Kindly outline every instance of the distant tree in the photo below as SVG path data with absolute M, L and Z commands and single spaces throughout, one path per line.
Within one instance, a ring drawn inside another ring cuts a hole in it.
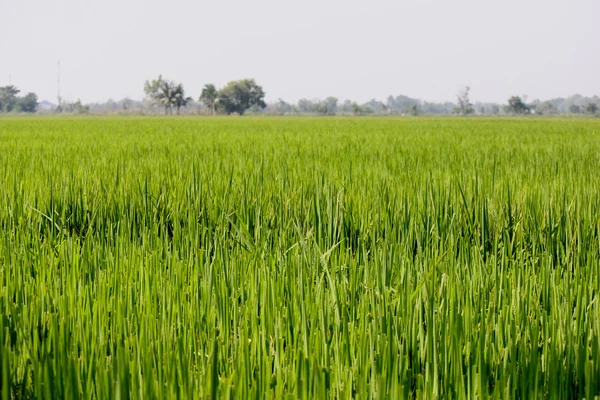
M 280 98 L 279 98 L 277 102 L 274 106 L 274 111 L 276 114 L 283 115 L 293 113 L 293 109 L 292 105 L 289 104 Z
M 491 111 L 493 115 L 496 115 L 500 113 L 500 107 L 498 105 L 494 105 L 491 107 Z
M 373 114 L 374 112 L 373 108 L 372 108 L 368 105 L 359 105 L 355 102 L 354 101 L 351 105 L 351 109 L 353 114 L 356 115 L 362 115 Z
M 420 112 L 419 108 L 415 103 L 410 109 L 410 114 L 413 116 L 418 116 Z
M 588 103 L 586 107 L 586 112 L 590 114 L 595 114 L 598 110 L 598 105 L 594 103 Z
M 163 79 L 161 74 L 156 80 L 144 82 L 144 91 L 147 99 L 154 105 L 158 105 L 164 108 L 166 115 L 171 114 L 174 106 L 177 110 L 178 115 L 181 107 L 185 107 L 191 98 L 185 96 L 184 88 L 182 84 L 176 84 L 171 81 Z
M 74 112 L 78 113 L 79 114 L 88 114 L 90 109 L 89 105 L 83 105 L 80 99 L 78 99 L 72 106 Z
M 573 104 L 569 106 L 569 109 L 570 113 L 577 114 L 581 113 L 581 109 L 579 105 Z
M 352 103 L 350 100 L 346 100 L 342 103 L 341 107 L 338 108 L 339 109 L 341 108 L 341 112 L 344 113 L 351 113 L 352 111 Z
M 173 89 L 174 91 L 174 101 L 173 103 L 177 110 L 177 115 L 180 115 L 180 108 L 182 107 L 186 107 L 188 103 L 188 102 L 192 101 L 192 97 L 185 97 L 185 93 L 183 85 L 180 83 Z
M 372 99 L 362 105 L 362 107 L 370 107 L 373 111 L 373 113 L 378 114 L 385 114 L 389 113 L 390 110 L 388 106 L 384 103 L 375 99 Z
M 165 112 L 165 115 L 172 114 L 173 107 L 182 108 L 184 101 L 187 105 L 185 98 L 181 98 L 181 94 L 179 92 L 179 86 L 172 82 L 164 79 L 160 76 L 155 80 L 145 82 L 144 87 L 144 91 L 147 99 L 154 105 L 158 105 L 164 108 Z
M 171 81 L 161 80 L 156 97 L 158 103 L 163 107 L 165 111 L 165 115 L 172 115 L 172 109 L 175 104 L 176 106 L 176 87 Z
M 0 111 L 9 112 L 13 111 L 17 105 L 18 101 L 17 94 L 21 91 L 12 85 L 8 86 L 0 87 Z
M 457 95 L 457 101 L 458 103 L 457 108 L 457 112 L 462 115 L 469 115 L 474 113 L 473 105 L 470 101 L 469 93 L 470 91 L 470 86 L 466 86 L 461 89 Z
M 408 97 L 409 96 L 400 95 L 395 97 L 391 96 L 388 97 L 386 103 L 385 112 L 390 113 L 401 113 L 403 114 L 410 110 L 413 105 L 420 105 L 420 100 Z M 375 106 L 372 103 L 371 106 Z
M 19 111 L 28 113 L 32 113 L 36 112 L 38 103 L 38 99 L 36 93 L 29 93 L 24 96 L 18 99 L 17 108 L 18 106 Z
M 61 100 L 60 111 L 57 110 L 57 112 L 75 113 L 80 114 L 85 114 L 89 113 L 89 109 L 90 109 L 89 105 L 83 105 L 80 99 L 79 98 L 76 102 L 62 101 Z
M 114 111 L 118 109 L 119 107 L 117 102 L 111 98 L 109 98 L 106 103 L 106 107 L 111 111 Z
M 537 106 L 536 110 L 539 114 L 548 115 L 557 114 L 558 112 L 557 108 L 555 106 L 552 102 L 548 101 L 547 101 Z
M 311 111 L 310 108 L 310 102 L 308 99 L 304 98 L 303 98 L 299 100 L 297 104 L 298 111 L 301 113 L 308 113 Z
M 335 115 L 337 112 L 337 107 L 338 99 L 334 97 L 329 97 L 327 98 L 326 98 L 323 105 L 324 105 L 324 113 L 327 115 Z
M 508 104 L 507 111 L 511 113 L 520 115 L 521 114 L 526 114 L 530 113 L 530 107 L 523 102 L 521 98 L 517 96 L 513 96 L 508 100 Z
M 161 83 L 163 82 L 162 75 L 159 75 L 157 79 L 150 81 L 146 80 L 144 84 L 144 92 L 147 99 L 153 104 L 158 104 L 158 95 L 160 88 Z
M 218 91 L 214 84 L 206 84 L 202 90 L 199 100 L 201 102 L 209 109 L 212 115 L 216 114 L 215 113 L 215 109 L 218 96 Z
M 257 85 L 253 79 L 244 79 L 237 81 L 231 81 L 223 88 L 218 93 L 218 107 L 228 114 L 237 113 L 242 115 L 249 109 L 254 106 L 262 109 L 266 107 L 264 100 L 265 94 L 261 86 Z

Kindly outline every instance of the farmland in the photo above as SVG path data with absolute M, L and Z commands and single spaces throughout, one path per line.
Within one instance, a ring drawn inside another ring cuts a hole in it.
M 0 118 L 0 397 L 111 398 L 436 398 L 591 398 L 600 395 L 600 121 L 591 119 L 248 118 Z

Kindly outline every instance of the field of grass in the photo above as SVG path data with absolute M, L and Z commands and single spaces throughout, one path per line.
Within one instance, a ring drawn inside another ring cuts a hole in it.
M 600 395 L 600 120 L 282 118 L 130 119 L 0 119 L 0 397 L 109 398 L 488 398 L 593 398 Z

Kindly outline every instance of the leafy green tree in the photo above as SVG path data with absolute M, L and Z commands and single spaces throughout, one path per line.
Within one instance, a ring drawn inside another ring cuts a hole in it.
M 511 113 L 520 115 L 523 114 L 529 114 L 530 112 L 530 107 L 526 104 L 523 102 L 521 98 L 517 96 L 513 96 L 508 100 L 508 104 L 507 111 Z
M 598 110 L 598 105 L 594 103 L 588 103 L 586 107 L 586 112 L 590 114 L 595 114 Z
M 579 105 L 573 104 L 569 106 L 569 109 L 570 113 L 577 114 L 581 113 L 581 109 Z
M 199 101 L 206 105 L 206 106 L 210 111 L 214 116 L 216 108 L 216 104 L 218 97 L 218 91 L 214 84 L 208 84 L 203 87 L 199 100 Z
M 18 107 L 19 111 L 28 113 L 32 113 L 36 112 L 38 103 L 38 99 L 36 93 L 29 93 L 24 96 L 18 99 Z
M 264 101 L 265 94 L 261 86 L 257 85 L 253 79 L 245 79 L 241 80 L 228 82 L 226 86 L 219 91 L 218 96 L 218 107 L 228 114 L 237 113 L 242 115 L 249 109 L 254 106 L 258 107 L 262 109 L 266 107 L 266 103 Z
M 18 101 L 17 94 L 21 91 L 12 85 L 8 85 L 10 86 L 0 87 L 0 111 L 9 112 L 13 111 L 17 105 Z

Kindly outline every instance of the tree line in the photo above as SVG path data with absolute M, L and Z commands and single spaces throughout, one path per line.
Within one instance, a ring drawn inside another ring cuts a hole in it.
M 463 86 L 457 93 L 455 102 L 428 102 L 402 95 L 389 97 L 384 101 L 372 99 L 364 103 L 349 100 L 341 101 L 331 95 L 323 100 L 302 98 L 296 103 L 289 103 L 281 99 L 267 104 L 264 99 L 266 91 L 252 79 L 245 79 L 228 82 L 224 87 L 218 88 L 213 84 L 205 84 L 198 99 L 187 96 L 183 84 L 174 82 L 159 75 L 157 79 L 144 81 L 144 101 L 137 101 L 127 98 L 117 102 L 112 100 L 102 103 L 83 104 L 80 100 L 69 102 L 59 98 L 58 106 L 45 101 L 39 104 L 36 93 L 29 93 L 19 97 L 20 90 L 11 85 L 0 87 L 0 112 L 18 112 L 29 113 L 41 110 L 46 112 L 83 114 L 92 113 L 108 114 L 112 113 L 141 114 L 163 112 L 167 115 L 179 114 L 188 107 L 186 114 L 237 114 L 296 115 L 301 114 L 322 115 L 517 115 L 589 114 L 598 115 L 600 100 L 597 96 L 590 98 L 577 95 L 565 99 L 561 98 L 544 101 L 534 100 L 528 103 L 526 96 L 511 96 L 505 104 L 472 102 L 470 98 L 470 86 Z
M 253 107 L 264 109 L 266 106 L 264 99 L 265 94 L 261 86 L 257 85 L 254 79 L 244 79 L 227 83 L 223 88 L 219 89 L 213 84 L 206 84 L 202 90 L 199 101 L 203 103 L 212 114 L 220 113 L 231 114 L 235 113 L 242 115 L 249 109 Z M 178 116 L 182 107 L 186 107 L 192 100 L 192 97 L 186 97 L 182 83 L 177 84 L 171 81 L 164 79 L 160 74 L 157 79 L 150 81 L 146 81 L 144 85 L 144 91 L 147 98 L 151 104 L 163 107 L 165 114 L 171 115 L 174 107 L 177 111 Z
M 9 86 L 0 87 L 0 112 L 20 112 L 31 113 L 36 112 L 38 103 L 37 95 L 34 93 L 28 93 L 23 96 L 19 96 L 20 90 L 12 85 L 7 85 Z

